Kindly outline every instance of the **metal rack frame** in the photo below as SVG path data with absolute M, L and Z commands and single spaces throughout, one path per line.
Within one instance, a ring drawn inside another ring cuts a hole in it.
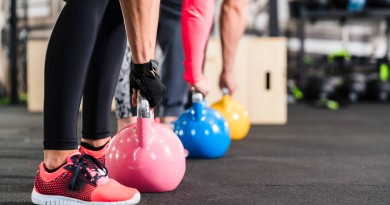
M 299 85 L 304 86 L 307 77 L 306 74 L 306 67 L 304 63 L 305 51 L 305 37 L 306 39 L 305 30 L 305 25 L 308 20 L 330 20 L 332 19 L 344 22 L 348 19 L 354 19 L 377 20 L 386 20 L 386 26 L 387 24 L 386 33 L 387 39 L 386 37 L 387 45 L 386 52 L 388 56 L 390 45 L 389 47 L 390 27 L 390 9 L 367 9 L 361 12 L 350 12 L 346 10 L 336 10 L 320 11 L 310 10 L 306 8 L 302 1 L 300 4 L 300 15 L 298 23 L 298 35 L 300 43 L 299 57 L 298 62 Z

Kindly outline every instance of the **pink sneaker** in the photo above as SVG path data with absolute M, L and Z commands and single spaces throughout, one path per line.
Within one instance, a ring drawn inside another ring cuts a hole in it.
M 137 204 L 140 200 L 140 193 L 135 189 L 124 186 L 112 179 L 108 178 L 105 167 L 95 159 L 87 155 L 82 155 L 78 152 L 75 152 L 67 158 L 67 163 L 54 172 L 47 172 L 44 166 L 44 163 L 41 163 L 35 178 L 31 199 L 34 204 L 86 204 L 127 205 Z M 91 169 L 87 163 L 91 164 L 92 168 Z

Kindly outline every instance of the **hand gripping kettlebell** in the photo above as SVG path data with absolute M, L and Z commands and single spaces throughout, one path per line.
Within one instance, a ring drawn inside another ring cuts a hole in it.
M 230 134 L 232 140 L 241 140 L 246 137 L 249 131 L 250 127 L 250 120 L 249 115 L 247 111 L 241 103 L 234 99 L 229 95 L 229 90 L 226 88 L 222 88 L 223 96 L 221 100 L 214 103 L 211 107 L 219 112 L 224 116 L 228 123 L 230 128 Z

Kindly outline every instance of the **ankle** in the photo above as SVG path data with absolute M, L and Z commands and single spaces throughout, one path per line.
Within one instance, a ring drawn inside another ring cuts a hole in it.
M 111 137 L 107 137 L 107 138 L 95 140 L 81 138 L 81 142 L 84 143 L 88 144 L 91 147 L 95 148 L 99 148 L 106 145 L 109 141 Z
M 66 159 L 64 160 L 47 160 L 44 162 L 44 166 L 47 172 L 48 171 L 55 170 L 57 169 L 66 163 Z
M 44 150 L 44 162 L 45 168 L 49 169 L 47 170 L 52 170 L 57 168 L 65 164 L 68 156 L 73 153 L 77 151 L 78 150 Z

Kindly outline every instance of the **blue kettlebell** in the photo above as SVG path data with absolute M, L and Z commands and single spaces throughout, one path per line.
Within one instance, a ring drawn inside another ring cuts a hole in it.
M 353 12 L 359 12 L 363 11 L 366 3 L 366 0 L 349 0 L 347 7 L 348 11 Z
M 206 106 L 201 93 L 193 93 L 192 98 L 193 102 L 193 106 L 182 114 L 174 124 L 174 131 L 178 136 L 189 153 L 189 158 L 220 158 L 226 153 L 231 143 L 229 127 L 227 122 L 220 113 Z

